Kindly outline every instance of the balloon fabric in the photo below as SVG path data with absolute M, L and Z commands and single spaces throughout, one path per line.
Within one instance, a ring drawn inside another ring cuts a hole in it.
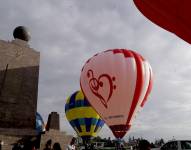
M 152 87 L 152 72 L 151 68 L 149 64 L 142 56 L 135 52 L 130 50 L 124 49 L 114 49 L 102 52 L 95 55 L 86 62 L 82 69 L 80 79 L 81 88 L 85 96 L 101 117 L 109 127 L 113 133 L 116 138 L 122 138 L 130 128 L 133 120 L 136 114 L 140 108 L 144 105 Z
M 134 0 L 134 2 L 139 11 L 150 20 L 161 27 L 175 34 L 187 42 L 191 44 L 191 32 L 190 28 L 191 24 L 191 11 L 190 7 L 191 5 L 191 1 L 189 0 Z
M 66 117 L 68 120 L 70 124 L 76 132 L 83 140 L 87 140 L 93 137 L 97 136 L 97 134 L 103 126 L 104 124 L 104 122 L 100 117 L 90 105 L 86 98 L 84 96 L 82 92 L 83 91 L 78 91 L 74 93 L 67 99 L 67 101 L 65 105 L 65 111 Z
M 37 133 L 39 133 L 45 131 L 45 125 L 43 119 L 39 113 L 37 111 L 36 114 L 36 129 Z

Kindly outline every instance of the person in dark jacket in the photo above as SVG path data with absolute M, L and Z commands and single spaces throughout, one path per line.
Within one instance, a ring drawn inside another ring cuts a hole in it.
M 61 150 L 61 147 L 59 143 L 54 143 L 53 148 L 53 150 Z
M 138 150 L 151 150 L 151 146 L 149 142 L 146 140 L 141 140 L 140 142 L 139 140 Z

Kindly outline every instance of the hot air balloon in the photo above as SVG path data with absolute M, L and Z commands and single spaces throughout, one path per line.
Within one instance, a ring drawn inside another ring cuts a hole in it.
M 191 5 L 191 1 L 189 0 L 134 0 L 134 2 L 136 6 L 144 16 L 145 16 L 150 20 L 161 27 L 175 34 L 184 40 L 191 44 L 191 29 L 190 31 L 191 22 L 190 17 L 191 19 L 191 11 L 190 7 Z
M 95 137 L 100 130 L 104 124 L 104 122 L 100 117 L 90 105 L 86 98 L 84 96 L 82 92 L 83 91 L 78 91 L 74 93 L 67 99 L 67 101 L 65 105 L 65 111 L 66 117 L 71 125 L 79 136 L 84 140 L 82 141 L 86 141 L 90 140 L 91 137 Z
M 37 133 L 41 133 L 41 132 L 45 131 L 45 125 L 43 119 L 39 113 L 37 111 L 36 113 L 36 129 Z
M 152 84 L 152 72 L 151 68 L 149 64 L 142 56 L 135 52 L 130 50 L 122 49 L 114 49 L 102 52 L 95 55 L 86 62 L 82 69 L 80 79 L 81 88 L 85 96 L 89 101 L 91 105 L 92 105 L 112 131 L 115 137 L 121 139 L 126 133 L 129 129 L 135 116 L 137 111 L 143 106 L 151 90 Z

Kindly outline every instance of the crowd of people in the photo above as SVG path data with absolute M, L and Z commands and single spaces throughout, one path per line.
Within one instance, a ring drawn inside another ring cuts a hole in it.
M 48 140 L 46 144 L 44 149 L 42 150 L 62 150 L 60 144 L 61 143 L 55 142 L 52 147 L 52 140 L 50 140 L 52 139 Z
M 25 141 L 19 140 L 18 142 L 13 144 L 12 150 L 38 150 L 38 148 L 36 148 L 36 144 L 33 142 L 29 141 Z M 56 142 L 53 144 L 52 145 L 52 141 L 50 138 L 46 143 L 44 149 L 42 150 L 62 150 L 60 143 Z M 72 138 L 71 142 L 68 144 L 66 150 L 76 150 L 76 139 L 74 138 Z M 0 149 L 1 150 L 1 146 Z
M 46 144 L 44 149 L 42 150 L 62 150 L 62 149 L 60 145 L 61 144 L 57 142 L 53 144 L 53 147 L 52 144 L 52 140 L 48 140 Z M 68 144 L 66 150 L 76 150 L 75 143 L 76 143 L 76 139 L 74 138 L 72 138 L 71 142 Z
M 35 148 L 35 144 L 31 142 L 27 142 L 23 143 L 23 141 L 18 141 L 18 142 L 14 144 L 12 150 L 38 150 Z M 139 145 L 137 145 L 133 147 L 131 147 L 131 150 L 151 150 L 152 146 L 152 144 L 151 144 L 146 140 L 140 140 L 138 144 Z M 56 142 L 53 144 L 52 145 L 52 141 L 50 138 L 46 143 L 44 149 L 42 150 L 62 150 L 60 143 Z M 71 142 L 67 145 L 66 150 L 77 150 L 80 148 L 75 145 L 77 145 L 76 140 L 76 138 L 72 138 Z M 125 149 L 124 145 L 119 142 L 120 143 L 116 143 L 115 148 L 115 150 L 125 150 Z M 96 150 L 96 148 L 91 145 L 87 146 L 88 144 L 83 148 L 79 150 L 83 150 L 82 149 L 85 150 Z

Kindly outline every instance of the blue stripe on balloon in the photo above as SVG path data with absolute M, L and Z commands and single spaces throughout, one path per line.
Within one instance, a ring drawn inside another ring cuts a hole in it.
M 75 126 L 77 128 L 79 132 L 82 132 L 82 130 L 80 126 L 79 120 L 77 119 L 73 120 L 71 120 L 70 123 L 74 129 Z
M 72 127 L 75 127 L 74 121 L 72 120 L 68 122 L 70 123 Z
M 76 107 L 75 106 L 75 99 L 77 92 L 75 92 L 75 93 L 71 95 L 70 100 L 68 104 L 69 104 L 69 109 Z
M 69 104 L 68 102 L 65 106 L 65 112 L 66 112 L 71 109 L 74 108 L 75 108 L 75 100 L 76 94 L 79 92 L 75 92 L 74 95 L 73 93 L 69 99 Z
M 86 130 L 86 132 L 90 132 L 91 126 L 91 124 L 92 118 L 85 118 Z
M 85 121 L 84 118 L 80 118 L 79 120 L 78 118 L 80 125 L 85 125 Z
M 92 121 L 92 125 L 96 125 L 99 119 L 95 118 L 93 118 Z
M 67 104 L 65 106 L 65 112 L 66 112 L 71 109 L 75 108 L 75 109 L 79 107 L 89 107 L 90 105 L 87 100 L 77 100 L 79 101 L 71 102 L 71 101 Z M 72 96 L 71 98 L 73 98 Z
M 100 125 L 98 126 L 102 127 L 103 126 L 105 122 L 104 121 L 100 119 Z
M 77 108 L 83 106 L 83 100 L 79 100 L 75 102 L 75 108 Z
M 79 124 L 82 125 L 86 125 L 86 124 L 85 119 L 86 119 L 86 120 L 91 119 L 91 125 L 97 125 L 98 122 L 99 122 L 99 126 L 103 126 L 104 122 L 104 121 L 101 120 L 100 122 L 99 120 L 101 119 L 93 118 L 80 118 L 77 120 L 79 120 Z
M 87 99 L 84 99 L 84 106 L 91 106 Z
M 86 124 L 85 119 L 86 119 L 86 120 L 91 119 L 91 125 L 95 125 L 102 126 L 104 125 L 104 121 L 101 120 L 96 118 L 83 118 L 79 118 L 78 120 L 80 125 L 86 125 Z
M 100 119 L 99 119 L 94 130 L 95 133 L 98 129 L 99 128 L 100 128 L 104 125 L 104 121 Z
M 69 105 L 67 104 L 65 104 L 65 111 L 66 113 L 69 109 Z

